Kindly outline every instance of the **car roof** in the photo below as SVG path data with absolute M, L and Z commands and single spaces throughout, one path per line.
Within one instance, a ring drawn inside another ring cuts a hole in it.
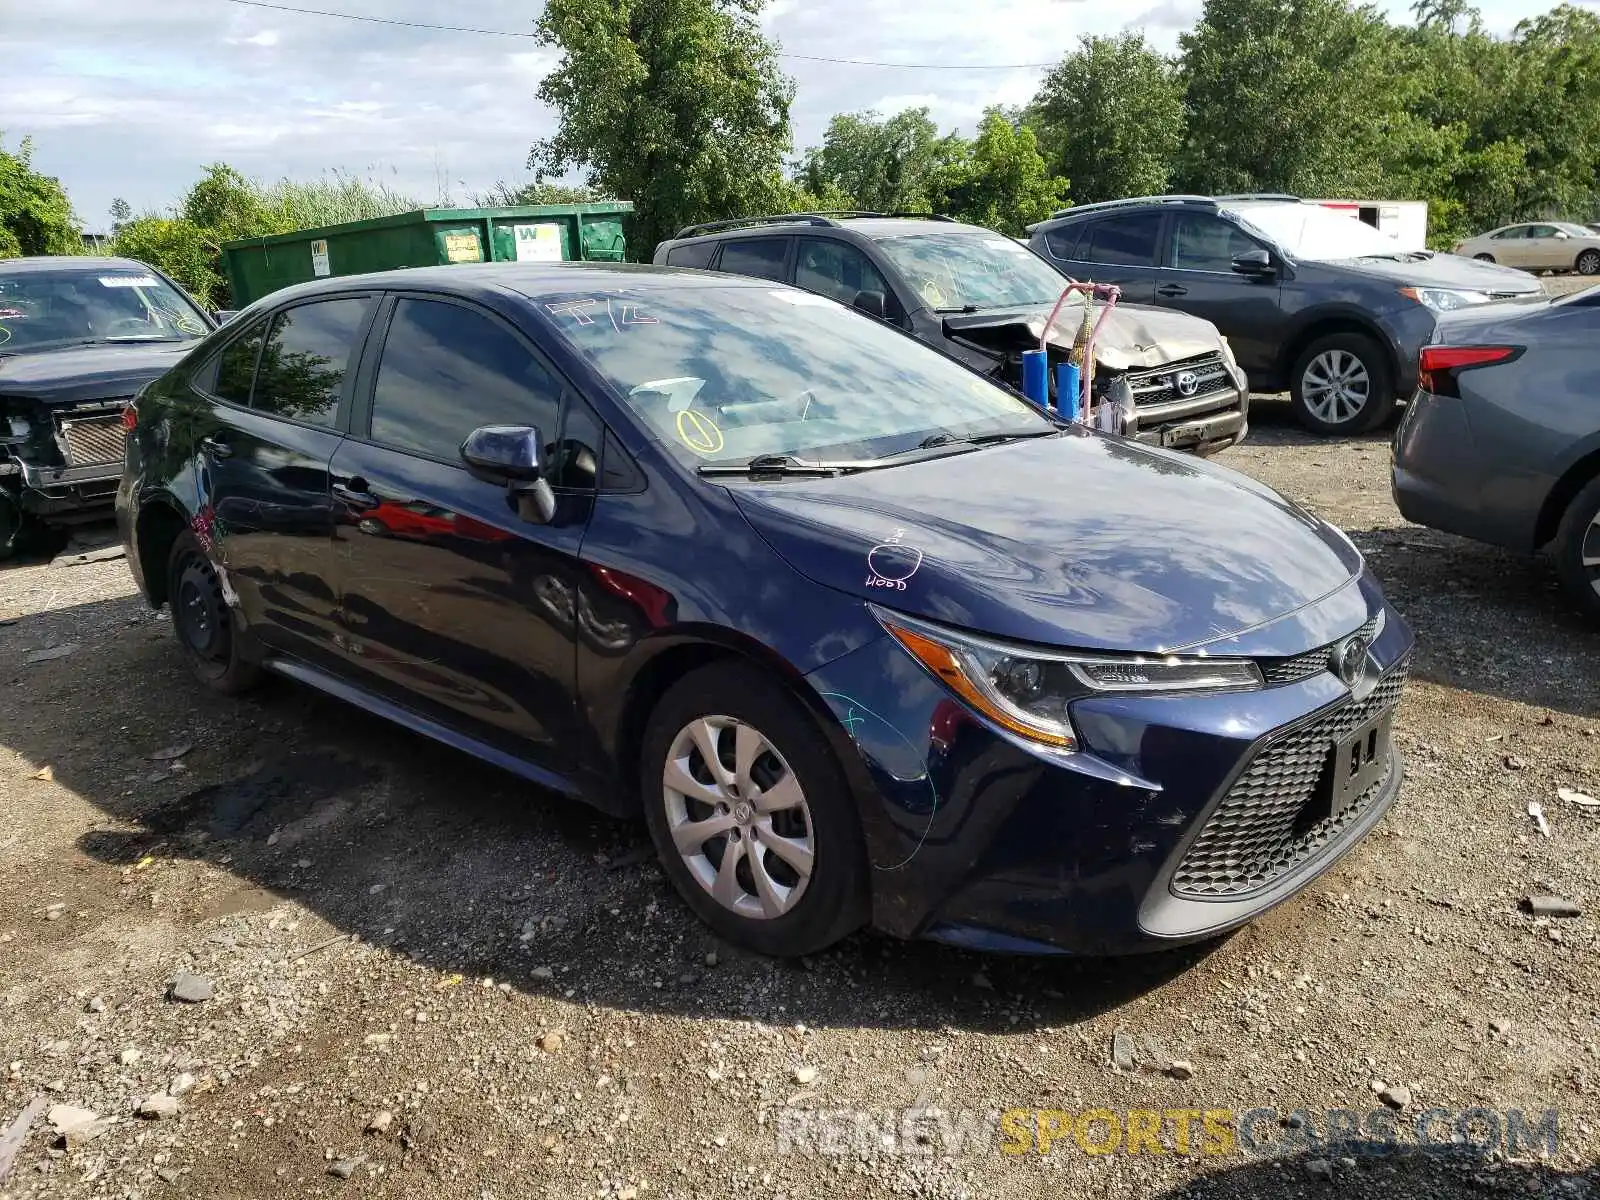
M 128 270 L 151 271 L 150 265 L 129 258 L 94 256 L 35 256 L 0 260 L 0 274 L 23 274 L 47 271 L 92 273 L 109 270 Z
M 782 216 L 761 218 L 748 224 L 740 224 L 666 240 L 673 243 L 709 242 L 756 237 L 786 237 L 802 231 L 812 235 L 855 233 L 874 240 L 919 234 L 961 232 L 999 236 L 992 230 L 943 218 L 927 217 L 867 216 L 834 217 L 824 223 L 804 214 L 796 214 L 793 220 L 785 220 Z
M 767 288 L 778 286 L 769 280 L 676 267 L 592 262 L 493 262 L 409 268 L 319 279 L 274 291 L 261 299 L 268 305 L 318 295 L 377 289 L 392 290 L 425 289 L 467 296 L 509 292 L 529 298 L 614 289 L 628 291 L 734 287 Z

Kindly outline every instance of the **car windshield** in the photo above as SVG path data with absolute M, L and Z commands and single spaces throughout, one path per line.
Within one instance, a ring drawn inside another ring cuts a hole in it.
M 130 266 L 115 266 L 98 269 L 33 270 L 0 276 L 0 353 L 97 342 L 184 341 L 202 338 L 209 330 L 203 315 L 158 274 Z
M 742 464 L 761 456 L 785 456 L 803 461 L 868 462 L 922 447 L 924 443 L 1049 433 L 1055 426 L 1021 398 L 883 323 L 821 296 L 786 287 L 698 286 L 669 289 L 624 289 L 540 299 L 556 328 L 617 391 L 666 447 L 685 464 Z
M 1588 238 L 1593 236 L 1593 231 L 1583 226 L 1571 223 L 1561 222 L 1556 222 L 1555 226 L 1558 230 L 1563 231 L 1571 236 Z
M 1392 238 L 1352 216 L 1345 216 L 1315 204 L 1305 203 L 1273 203 L 1232 210 L 1235 217 L 1276 244 L 1292 257 L 1304 260 L 1329 261 L 1369 257 L 1386 257 L 1404 253 Z
M 926 305 L 937 311 L 979 310 L 1056 303 L 1067 280 L 1031 251 L 1007 237 L 986 231 L 970 231 L 899 235 L 880 239 L 876 242 Z

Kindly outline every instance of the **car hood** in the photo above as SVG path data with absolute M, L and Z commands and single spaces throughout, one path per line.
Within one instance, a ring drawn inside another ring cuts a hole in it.
M 1152 368 L 1183 359 L 1219 352 L 1220 344 L 1218 329 L 1205 319 L 1172 310 L 1133 305 L 1117 305 L 1107 317 L 1096 342 L 1096 362 L 1111 370 Z M 1053 304 L 1039 304 L 944 316 L 945 336 L 967 339 L 990 349 L 1009 350 L 1037 348 Z M 1051 344 L 1070 350 L 1083 320 L 1082 303 L 1064 305 L 1051 332 Z
M 1494 263 L 1483 262 L 1447 253 L 1437 253 L 1427 258 L 1410 261 L 1382 258 L 1362 258 L 1322 264 L 1346 267 L 1369 277 L 1375 276 L 1395 280 L 1398 284 L 1482 291 L 1510 299 L 1544 297 L 1542 286 L 1535 277 L 1524 271 Z
M 88 400 L 125 398 L 175 365 L 197 342 L 137 342 L 68 346 L 34 351 L 0 352 L 0 395 L 27 397 L 47 405 L 72 404 Z
M 987 634 L 1048 645 L 1154 652 L 1180 649 L 1234 636 L 1314 604 L 1347 585 L 1362 569 L 1361 557 L 1337 533 L 1262 485 L 1212 464 L 1076 429 L 1063 434 L 853 475 L 732 485 L 730 490 L 749 521 L 791 566 L 813 580 L 895 609 Z

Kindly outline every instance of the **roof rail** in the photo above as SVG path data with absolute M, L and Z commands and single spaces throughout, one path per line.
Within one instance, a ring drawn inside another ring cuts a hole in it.
M 836 226 L 837 222 L 830 218 L 837 215 L 882 215 L 878 214 L 813 213 L 807 212 L 730 219 L 696 224 L 684 227 L 674 236 L 675 240 L 728 229 L 769 224 L 790 223 L 826 227 Z
M 925 212 L 896 211 L 885 214 L 872 214 L 891 218 L 918 219 L 949 223 L 957 223 L 957 219 L 948 215 Z
M 1238 193 L 1218 196 L 1214 198 L 1219 201 L 1246 201 L 1301 202 L 1301 197 L 1285 193 Z
M 1216 198 L 1195 194 L 1169 194 L 1134 197 L 1079 205 L 1052 212 L 1046 221 L 1069 215 L 1075 215 L 1086 212 L 1101 211 L 1126 206 L 1165 203 L 1193 203 L 1214 205 Z

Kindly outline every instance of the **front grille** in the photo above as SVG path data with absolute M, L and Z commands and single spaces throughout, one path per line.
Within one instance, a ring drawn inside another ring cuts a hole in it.
M 1340 814 L 1305 825 L 1308 806 L 1320 800 L 1324 773 L 1333 769 L 1330 752 L 1332 745 L 1399 702 L 1408 664 L 1402 663 L 1390 671 L 1364 700 L 1348 700 L 1307 725 L 1279 737 L 1260 750 L 1215 809 L 1172 876 L 1171 889 L 1178 896 L 1199 899 L 1238 898 L 1263 889 L 1286 872 L 1306 862 L 1360 817 L 1389 782 L 1387 775 Z
M 118 462 L 124 458 L 125 432 L 122 425 L 120 411 L 77 418 L 59 418 L 59 442 L 68 467 L 73 467 Z
M 1146 409 L 1174 402 L 1188 401 L 1220 390 L 1232 391 L 1233 382 L 1219 354 L 1213 353 L 1176 361 L 1154 369 L 1129 372 L 1127 378 L 1137 408 Z M 1191 372 L 1195 377 L 1196 387 L 1186 395 L 1179 392 L 1177 376 Z
M 1340 643 L 1336 642 L 1296 656 L 1281 658 L 1264 658 L 1257 661 L 1267 687 L 1281 686 L 1298 682 L 1324 671 L 1331 670 L 1332 649 Z M 1371 643 L 1383 626 L 1383 617 L 1381 612 L 1355 632 Z

